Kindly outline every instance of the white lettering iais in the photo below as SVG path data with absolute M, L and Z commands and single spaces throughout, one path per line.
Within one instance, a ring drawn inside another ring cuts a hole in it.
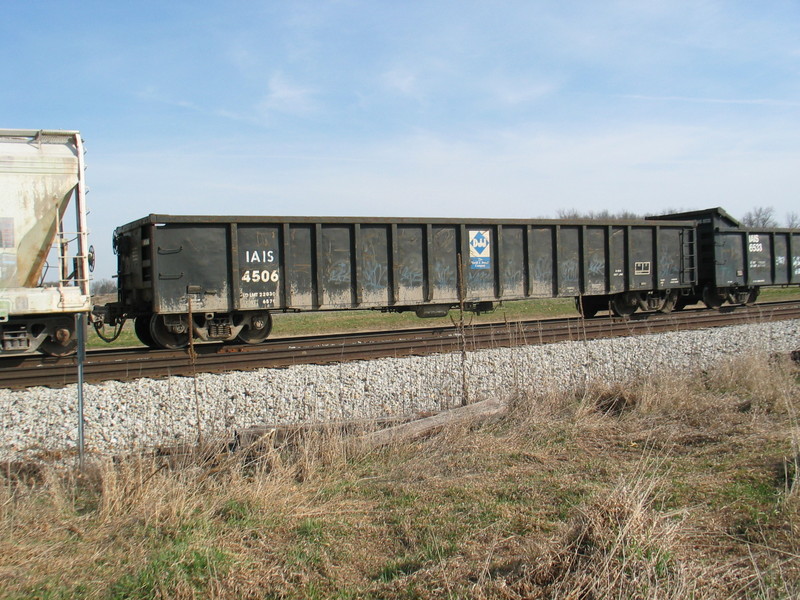
M 255 250 L 251 251 L 246 249 L 245 254 L 245 262 L 250 263 L 258 263 L 265 262 L 270 263 L 274 262 L 274 250 Z

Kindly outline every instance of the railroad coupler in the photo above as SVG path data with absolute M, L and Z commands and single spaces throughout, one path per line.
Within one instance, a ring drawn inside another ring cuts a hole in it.
M 114 326 L 123 323 L 126 319 L 125 311 L 123 310 L 123 306 L 119 303 L 116 302 L 103 305 L 95 305 L 90 314 L 90 321 L 97 327 L 102 327 L 106 325 Z

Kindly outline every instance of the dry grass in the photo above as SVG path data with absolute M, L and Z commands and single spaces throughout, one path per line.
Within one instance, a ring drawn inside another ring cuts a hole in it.
M 575 393 L 557 394 L 520 390 L 505 416 L 450 427 L 425 439 L 371 451 L 334 431 L 320 431 L 277 449 L 266 443 L 249 452 L 218 454 L 209 449 L 179 461 L 140 457 L 100 463 L 82 476 L 55 470 L 3 479 L 0 488 L 0 577 L 2 598 L 677 598 L 793 598 L 800 595 L 800 490 L 796 477 L 798 462 L 798 370 L 788 362 L 751 359 L 735 361 L 698 376 L 661 378 L 620 386 L 595 385 Z

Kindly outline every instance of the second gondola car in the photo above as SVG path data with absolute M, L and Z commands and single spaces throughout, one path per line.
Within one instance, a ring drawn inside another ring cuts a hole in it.
M 749 304 L 755 302 L 761 287 L 800 284 L 800 230 L 762 227 L 747 227 L 720 208 L 714 208 L 648 218 L 652 220 L 687 220 L 693 222 L 697 237 L 696 252 L 697 273 L 694 293 L 680 298 L 679 303 L 690 303 L 702 301 L 710 308 L 718 308 L 724 304 Z

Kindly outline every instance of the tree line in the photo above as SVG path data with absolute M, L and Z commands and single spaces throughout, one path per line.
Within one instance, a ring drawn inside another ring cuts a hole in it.
M 774 207 L 757 207 L 745 213 L 739 221 L 746 227 L 756 227 L 775 228 L 779 227 L 800 228 L 800 213 L 793 211 L 787 212 L 782 223 L 778 219 Z M 637 220 L 644 219 L 645 215 L 625 210 L 614 212 L 607 210 L 585 212 L 574 209 L 558 209 L 557 214 L 558 218 L 567 220 L 574 219 L 607 220 L 613 221 L 620 220 Z M 668 214 L 685 211 L 668 209 L 657 214 Z
M 774 207 L 757 207 L 744 214 L 740 221 L 745 227 L 761 227 L 770 228 L 777 227 L 800 228 L 800 213 L 794 211 L 786 213 L 783 225 L 778 222 Z M 610 221 L 620 220 L 638 220 L 643 219 L 644 215 L 625 210 L 614 212 L 607 210 L 582 212 L 575 209 L 559 209 L 557 213 L 558 218 L 567 220 L 574 219 L 586 219 Z M 115 294 L 117 290 L 116 282 L 110 279 L 100 279 L 92 282 L 92 295 Z M 659 214 L 666 214 L 683 211 L 668 209 Z

